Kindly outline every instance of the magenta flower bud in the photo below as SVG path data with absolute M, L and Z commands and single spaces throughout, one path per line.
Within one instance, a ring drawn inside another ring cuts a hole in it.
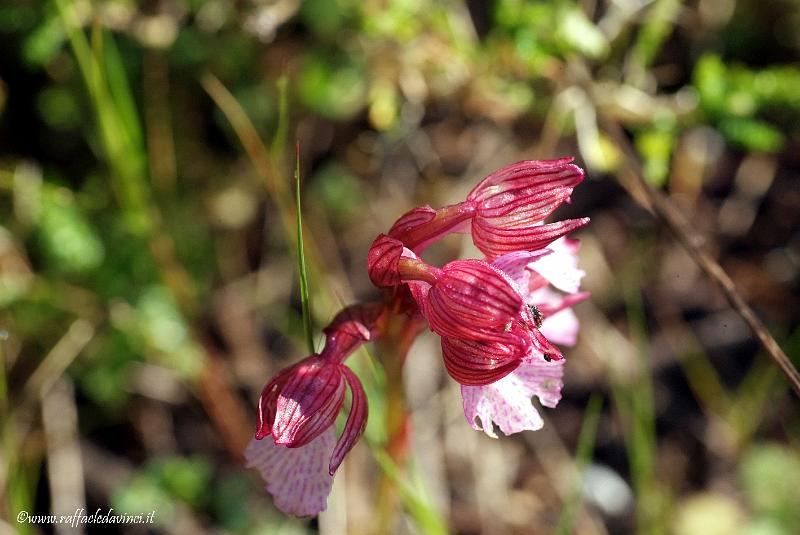
M 275 444 L 294 448 L 304 446 L 313 441 L 334 424 L 337 416 L 344 403 L 346 387 L 350 387 L 353 401 L 344 434 L 337 445 L 332 465 L 335 469 L 360 435 L 366 420 L 366 398 L 357 377 L 342 363 L 357 347 L 375 337 L 377 322 L 383 311 L 383 303 L 370 303 L 350 306 L 342 310 L 325 330 L 326 344 L 320 354 L 310 356 L 300 362 L 281 371 L 266 385 L 259 400 L 258 421 L 255 439 L 259 440 L 271 434 Z
M 276 416 L 272 428 L 272 436 L 275 443 L 293 447 L 303 446 L 318 436 L 335 422 L 336 417 L 344 402 L 345 386 L 339 367 L 322 364 L 321 359 L 314 359 L 313 365 L 310 361 L 306 366 L 301 367 L 288 379 L 276 401 Z
M 345 385 L 338 365 L 334 365 L 316 355 L 313 355 L 282 371 L 266 385 L 259 400 L 258 423 L 256 434 L 257 440 L 271 434 L 275 443 L 293 447 L 303 446 L 312 440 L 333 423 L 344 401 Z
M 255 437 L 258 441 L 270 435 L 275 445 L 297 448 L 306 446 L 334 425 L 337 416 L 343 405 L 346 387 L 351 389 L 352 403 L 344 431 L 337 444 L 331 458 L 330 474 L 332 474 L 363 432 L 367 417 L 366 397 L 359 380 L 345 365 L 325 359 L 318 355 L 313 355 L 282 371 L 266 385 L 259 401 L 258 424 Z
M 401 283 L 398 267 L 398 263 L 403 255 L 404 249 L 403 243 L 396 239 L 381 233 L 373 242 L 368 253 L 367 262 L 368 274 L 374 285 L 380 288 L 396 286 Z
M 458 260 L 446 264 L 428 292 L 424 310 L 432 330 L 441 336 L 469 340 L 477 340 L 507 342 L 511 324 L 519 318 L 524 306 L 523 299 L 514 287 L 512 282 L 500 271 L 487 263 L 479 260 Z
M 585 225 L 590 220 L 586 218 L 568 220 L 550 224 L 543 224 L 544 220 L 559 206 L 570 197 L 572 191 L 584 178 L 583 170 L 571 163 L 572 158 L 563 158 L 558 160 L 524 161 L 503 168 L 489 175 L 468 194 L 467 202 L 476 204 L 471 228 L 473 243 L 491 260 L 510 252 L 525 250 L 531 251 L 543 248 L 553 241 Z
M 408 212 L 399 218 L 388 232 L 389 236 L 397 239 L 402 242 L 404 246 L 419 254 L 430 244 L 440 239 L 451 232 L 464 230 L 468 231 L 468 223 L 475 211 L 473 202 L 465 202 L 448 206 L 435 210 L 428 205 L 416 208 Z

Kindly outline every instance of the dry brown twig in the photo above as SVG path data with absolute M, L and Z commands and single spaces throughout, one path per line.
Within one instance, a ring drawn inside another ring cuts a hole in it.
M 694 230 L 685 216 L 678 210 L 664 193 L 651 187 L 644 179 L 641 166 L 633 147 L 619 124 L 611 120 L 601 119 L 601 127 L 621 151 L 632 181 L 620 180 L 621 184 L 636 201 L 644 200 L 647 208 L 657 216 L 667 225 L 700 268 L 720 287 L 731 306 L 745 321 L 769 355 L 787 379 L 799 397 L 800 395 L 800 374 L 791 361 L 765 326 L 738 291 L 733 281 L 719 264 L 703 247 L 705 239 Z

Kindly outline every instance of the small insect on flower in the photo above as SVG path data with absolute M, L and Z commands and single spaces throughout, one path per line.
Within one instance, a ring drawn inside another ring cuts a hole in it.
M 535 326 L 537 329 L 541 328 L 542 324 L 544 320 L 544 316 L 535 304 L 527 304 L 533 318 Z

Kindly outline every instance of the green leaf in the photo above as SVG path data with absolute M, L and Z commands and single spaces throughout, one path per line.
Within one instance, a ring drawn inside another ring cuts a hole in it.
M 300 146 L 298 141 L 296 146 L 295 179 L 296 224 L 297 230 L 297 256 L 303 324 L 304 332 L 308 347 L 311 354 L 315 353 L 310 315 L 310 306 L 307 274 L 305 258 L 302 224 L 301 193 L 300 192 Z
M 776 152 L 782 148 L 784 141 L 784 136 L 777 128 L 765 122 L 753 119 L 743 118 L 729 118 L 719 122 L 719 129 L 726 139 L 731 143 L 752 151 L 769 152 Z
M 42 207 L 39 222 L 39 242 L 46 256 L 54 269 L 64 272 L 81 273 L 98 267 L 104 259 L 104 247 L 96 232 L 78 206 L 71 191 L 65 188 L 45 186 L 42 192 Z

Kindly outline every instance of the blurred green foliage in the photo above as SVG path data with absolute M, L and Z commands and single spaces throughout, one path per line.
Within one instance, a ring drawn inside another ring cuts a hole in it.
M 392 153 L 426 122 L 449 116 L 454 132 L 470 122 L 492 122 L 522 147 L 553 139 L 537 156 L 554 157 L 558 140 L 576 137 L 581 156 L 596 179 L 617 168 L 618 151 L 603 134 L 598 119 L 614 119 L 629 130 L 651 184 L 670 189 L 674 156 L 688 130 L 711 128 L 734 150 L 782 155 L 796 148 L 800 134 L 800 39 L 763 38 L 772 28 L 742 23 L 762 4 L 749 0 L 726 6 L 705 0 L 693 5 L 667 0 L 648 3 L 504 0 L 494 2 L 313 0 L 298 3 L 197 0 L 178 2 L 4 0 L 0 5 L 0 244 L 0 324 L 12 331 L 18 351 L 13 378 L 26 378 L 77 317 L 89 319 L 98 333 L 68 369 L 92 425 L 128 425 L 142 368 L 153 367 L 190 391 L 207 363 L 199 334 L 212 330 L 218 288 L 241 283 L 272 259 L 284 257 L 293 239 L 282 234 L 276 208 L 243 155 L 241 135 L 200 86 L 199 79 L 210 71 L 227 87 L 265 143 L 277 168 L 285 171 L 292 137 L 303 135 L 312 155 L 302 196 L 311 220 L 324 221 L 342 241 L 353 241 L 369 212 L 364 207 L 384 178 L 365 161 L 365 153 Z M 221 455 L 209 444 L 191 444 L 201 452 L 192 457 L 170 456 L 147 460 L 114 494 L 114 506 L 134 513 L 158 508 L 160 522 L 169 522 L 184 508 L 205 512 L 234 533 L 304 530 L 248 505 L 255 485 L 239 473 L 217 474 L 212 467 Z M 796 451 L 780 445 L 754 445 L 742 458 L 739 482 L 754 516 L 747 533 L 792 534 L 800 524 Z M 637 382 L 613 384 L 612 395 L 627 426 L 624 434 L 634 485 L 641 498 L 640 521 L 660 528 L 667 499 L 654 474 L 656 447 L 654 387 L 647 376 Z M 299 315 L 288 302 L 275 306 L 271 301 L 254 305 L 259 321 L 272 329 L 256 336 L 279 357 L 298 356 Z M 375 446 L 387 440 L 382 420 L 386 378 L 376 361 L 362 352 L 353 361 L 371 400 L 366 439 Z M 387 459 L 379 458 L 422 528 L 437 533 L 445 529 L 417 482 L 404 480 Z M 630 287 L 625 290 L 633 337 L 647 338 L 644 306 Z M 768 2 L 767 11 L 788 24 L 799 19 L 797 3 Z M 448 165 L 420 156 L 417 172 L 428 180 L 449 174 Z M 17 503 L 32 503 L 36 489 L 21 477 L 10 491 Z M 19 471 L 39 474 L 40 453 Z M 311 283 L 310 296 L 326 291 L 321 277 Z M 755 48 L 773 50 L 761 63 L 752 59 Z M 424 146 L 458 142 L 414 138 Z M 316 306 L 318 326 L 332 312 Z M 234 203 L 219 202 L 232 191 Z
M 782 445 L 765 443 L 753 446 L 744 457 L 740 469 L 740 479 L 748 501 L 755 513 L 754 525 L 748 533 L 761 533 L 790 534 L 800 523 L 800 459 L 793 450 Z M 768 530 L 765 526 L 772 526 Z
M 698 91 L 703 112 L 715 124 L 728 141 L 738 146 L 754 151 L 775 152 L 782 147 L 785 139 L 783 128 L 795 128 L 800 117 L 800 66 L 781 66 L 755 70 L 739 65 L 727 66 L 718 55 L 708 54 L 699 59 L 694 72 L 693 79 Z

